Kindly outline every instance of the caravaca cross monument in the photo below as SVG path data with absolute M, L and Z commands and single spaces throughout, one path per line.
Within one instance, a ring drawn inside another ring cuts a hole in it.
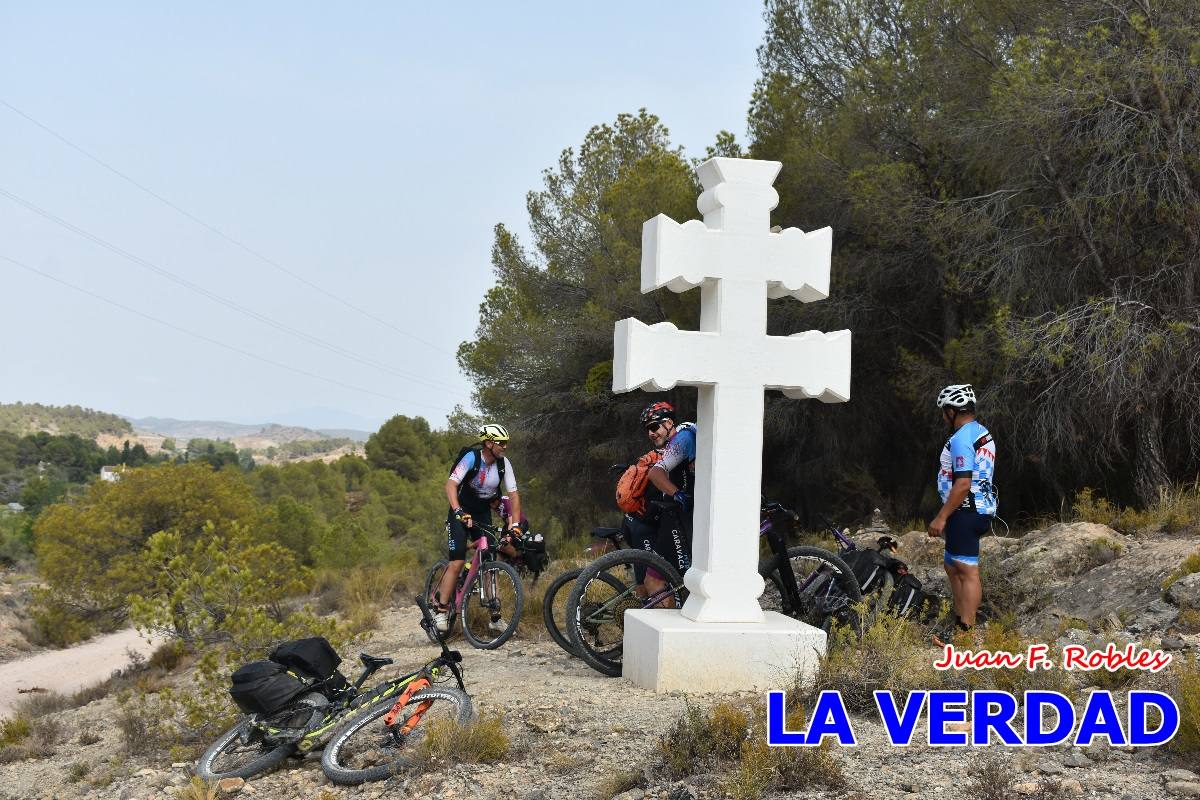
M 641 286 L 643 294 L 664 287 L 677 293 L 701 287 L 700 331 L 681 331 L 666 321 L 649 327 L 633 318 L 616 323 L 613 391 L 664 391 L 676 385 L 698 386 L 696 483 L 692 565 L 684 577 L 690 596 L 681 610 L 637 610 L 625 612 L 623 673 L 638 685 L 659 690 L 713 691 L 740 688 L 782 688 L 795 669 L 812 670 L 825 648 L 824 632 L 758 606 L 765 582 L 757 573 L 765 389 L 781 390 L 787 397 L 845 403 L 850 395 L 850 332 L 806 332 L 785 336 L 767 336 L 767 299 L 789 296 L 808 303 L 828 296 L 832 241 L 829 227 L 810 233 L 793 228 L 772 233 L 769 216 L 780 198 L 772 185 L 782 165 L 778 162 L 714 157 L 697 168 L 704 191 L 696 203 L 704 219 L 680 224 L 661 214 L 643 224 Z

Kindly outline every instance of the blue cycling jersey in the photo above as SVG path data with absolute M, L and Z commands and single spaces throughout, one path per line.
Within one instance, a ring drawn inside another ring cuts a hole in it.
M 938 491 L 943 503 L 947 500 L 954 480 L 961 477 L 971 477 L 971 489 L 962 506 L 988 516 L 996 516 L 998 504 L 998 493 L 993 483 L 995 466 L 996 444 L 987 429 L 975 419 L 961 427 L 949 438 L 941 453 L 937 484 Z

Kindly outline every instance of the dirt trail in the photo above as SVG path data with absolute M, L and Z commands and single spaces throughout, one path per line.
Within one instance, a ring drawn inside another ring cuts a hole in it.
M 132 650 L 147 657 L 158 645 L 145 639 L 133 628 L 91 639 L 83 644 L 63 650 L 54 650 L 0 665 L 0 718 L 10 716 L 22 695 L 19 691 L 40 688 L 66 694 L 107 679 L 113 672 L 126 666 L 129 660 L 127 651 Z

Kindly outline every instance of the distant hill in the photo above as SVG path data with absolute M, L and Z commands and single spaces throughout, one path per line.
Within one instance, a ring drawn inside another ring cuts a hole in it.
M 137 418 L 125 417 L 137 430 L 158 434 L 184 441 L 194 438 L 235 440 L 242 439 L 268 440 L 278 445 L 296 441 L 307 441 L 334 438 L 343 438 L 365 443 L 371 432 L 345 429 L 318 430 L 297 426 L 285 426 L 272 423 L 254 424 L 244 424 L 220 421 L 200 421 L 153 417 Z
M 0 430 L 22 435 L 42 431 L 62 435 L 74 434 L 84 438 L 94 440 L 105 434 L 112 436 L 132 435 L 133 429 L 129 421 L 117 415 L 84 408 L 75 405 L 63 406 L 47 406 L 35 403 L 18 403 L 0 405 Z

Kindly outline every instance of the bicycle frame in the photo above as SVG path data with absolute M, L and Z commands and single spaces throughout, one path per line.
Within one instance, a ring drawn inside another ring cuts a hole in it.
M 441 655 L 408 674 L 384 682 L 366 694 L 358 691 L 368 678 L 387 664 L 375 663 L 366 666 L 353 683 L 346 696 L 332 705 L 316 728 L 307 731 L 297 740 L 297 751 L 304 753 L 313 750 L 332 729 L 355 716 L 363 709 L 378 701 L 400 693 L 394 711 L 403 708 L 413 693 L 430 685 L 441 676 L 443 669 L 449 669 L 461 690 L 466 691 L 461 666 L 461 653 L 449 649 L 439 632 L 437 639 L 442 651 Z M 417 603 L 422 612 L 422 625 L 436 631 L 429 608 L 423 598 L 417 597 Z M 283 740 L 284 729 L 263 728 L 275 738 Z M 423 702 L 416 713 L 422 714 L 430 707 Z M 411 723 L 405 733 L 411 730 L 420 719 L 419 715 Z M 389 727 L 394 720 L 384 720 Z

